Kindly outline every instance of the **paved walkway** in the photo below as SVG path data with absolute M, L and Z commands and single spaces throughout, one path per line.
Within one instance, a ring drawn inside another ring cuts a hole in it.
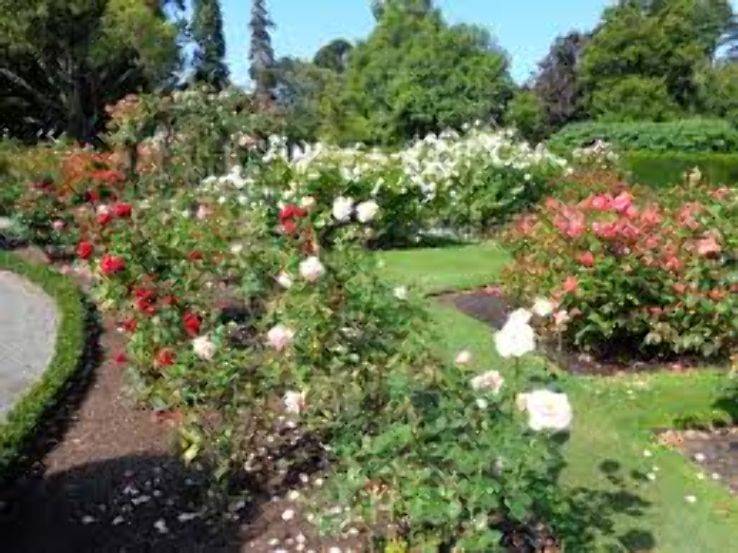
M 15 402 L 38 380 L 53 357 L 56 338 L 58 318 L 55 302 L 39 288 L 16 274 L 0 270 L 0 421 L 2 421 Z

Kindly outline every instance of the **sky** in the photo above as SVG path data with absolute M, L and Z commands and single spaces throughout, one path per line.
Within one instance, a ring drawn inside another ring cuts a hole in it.
M 535 71 L 538 62 L 544 57 L 555 38 L 572 30 L 589 31 L 596 25 L 603 10 L 613 0 L 436 0 L 436 4 L 450 23 L 474 23 L 485 28 L 508 53 L 511 59 L 511 72 L 517 82 L 522 83 Z M 276 56 L 289 56 L 311 58 L 320 47 L 333 39 L 341 37 L 352 41 L 366 37 L 375 23 L 369 7 L 369 0 L 267 0 L 267 6 L 276 25 L 272 38 Z M 251 2 L 247 0 L 221 0 L 227 47 L 227 59 L 234 83 L 243 84 L 248 83 L 248 24 Z M 738 0 L 732 1 L 738 11 Z

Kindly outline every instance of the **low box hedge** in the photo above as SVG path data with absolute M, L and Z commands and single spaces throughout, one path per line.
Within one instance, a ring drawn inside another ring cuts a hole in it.
M 715 185 L 738 184 L 738 153 L 733 154 L 672 152 L 660 153 L 638 151 L 625 153 L 621 157 L 622 166 L 629 174 L 632 182 L 656 187 L 673 186 L 684 182 L 684 173 L 695 167 L 699 168 L 705 180 Z
M 676 121 L 659 123 L 651 122 L 630 122 L 612 123 L 587 121 L 568 125 L 551 137 L 548 142 L 550 148 L 559 153 L 566 153 L 576 148 L 589 145 L 598 139 L 606 141 L 620 151 L 683 152 L 720 152 L 725 153 L 738 152 L 738 129 L 727 121 L 719 119 L 685 119 Z
M 40 380 L 18 401 L 0 424 L 0 484 L 9 476 L 9 470 L 21 457 L 43 419 L 58 403 L 71 380 L 83 363 L 85 350 L 87 327 L 86 329 L 87 311 L 83 296 L 75 284 L 68 278 L 54 272 L 49 268 L 29 263 L 9 251 L 0 251 L 0 270 L 8 270 L 23 276 L 38 285 L 55 300 L 60 316 L 54 355 L 52 360 Z

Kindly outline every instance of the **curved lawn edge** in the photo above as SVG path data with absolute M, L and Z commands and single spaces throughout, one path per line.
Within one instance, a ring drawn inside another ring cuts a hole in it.
M 11 252 L 0 251 L 0 269 L 16 273 L 37 285 L 55 301 L 59 315 L 57 335 L 53 357 L 41 378 L 13 407 L 8 413 L 5 421 L 0 422 L 0 482 L 6 479 L 10 468 L 19 460 L 45 415 L 56 405 L 71 379 L 77 372 L 83 360 L 86 340 L 86 311 L 83 294 L 72 280 L 43 266 L 27 262 Z

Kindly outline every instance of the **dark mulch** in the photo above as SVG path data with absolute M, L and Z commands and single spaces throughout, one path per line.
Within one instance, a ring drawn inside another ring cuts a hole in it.
M 667 430 L 659 434 L 659 441 L 663 444 L 677 449 L 690 459 L 698 466 L 697 471 L 701 478 L 711 479 L 723 482 L 734 494 L 738 492 L 738 427 L 699 430 L 693 429 L 680 431 L 676 430 Z
M 598 358 L 592 355 L 570 350 L 560 347 L 555 339 L 544 337 L 540 344 L 542 352 L 559 366 L 574 374 L 584 374 L 608 376 L 638 372 L 651 372 L 667 370 L 677 372 L 699 367 L 700 361 L 690 357 L 684 357 L 667 361 L 661 360 L 647 361 L 630 359 L 626 361 L 612 358 Z M 438 301 L 451 306 L 476 319 L 486 323 L 495 329 L 501 329 L 513 307 L 497 287 L 493 286 L 480 290 L 458 293 L 450 293 L 437 296 Z

